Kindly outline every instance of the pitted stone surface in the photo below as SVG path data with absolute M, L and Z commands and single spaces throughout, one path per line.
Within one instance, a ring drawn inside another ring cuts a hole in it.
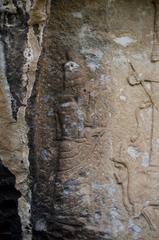
M 0 4 L 0 110 L 0 159 L 4 165 L 15 176 L 15 185 L 20 194 L 18 201 L 18 211 L 21 222 L 23 239 L 45 240 L 43 239 L 72 240 L 155 240 L 159 238 L 159 199 L 158 195 L 159 181 L 159 129 L 158 125 L 159 109 L 159 0 L 131 0 L 86 0 L 74 1 L 60 0 L 8 1 L 2 0 Z

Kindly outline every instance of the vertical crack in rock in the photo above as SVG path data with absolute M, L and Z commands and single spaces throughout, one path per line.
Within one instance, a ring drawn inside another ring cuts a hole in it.
M 30 98 L 31 97 L 35 81 L 37 68 L 38 61 L 41 53 L 42 47 L 43 33 L 45 25 L 46 20 L 46 16 L 49 12 L 48 13 L 49 7 L 49 1 L 45 1 L 38 0 L 34 1 L 32 6 L 31 8 L 29 22 L 29 28 L 27 36 L 27 45 L 24 51 L 24 55 L 26 59 L 26 62 L 23 69 L 23 78 L 27 83 L 26 90 L 27 88 L 26 95 L 23 101 L 24 105 L 27 105 L 29 97 Z M 24 116 L 24 122 L 25 120 L 25 113 L 26 109 L 22 108 L 24 109 L 20 109 L 18 113 L 20 119 L 20 115 Z M 27 141 L 27 136 L 28 130 L 26 127 L 26 143 Z M 29 150 L 27 146 L 27 159 L 29 155 Z M 26 218 L 30 220 L 29 216 Z M 35 23 L 35 19 L 36 17 L 36 21 Z M 30 209 L 29 212 L 30 214 Z
M 50 1 L 46 0 L 47 1 L 39 0 L 35 0 L 32 5 L 30 12 L 30 17 L 28 23 L 29 24 L 28 39 L 27 46 L 24 52 L 25 57 L 26 59 L 26 63 L 24 66 L 24 73 L 23 77 L 27 80 L 27 92 L 26 96 L 24 100 L 26 105 L 27 104 L 28 104 L 28 108 L 26 110 L 26 119 L 28 126 L 29 129 L 28 134 L 29 157 L 30 165 L 30 173 L 31 181 L 33 176 L 32 174 L 32 170 L 36 164 L 32 159 L 32 152 L 34 152 L 33 145 L 34 147 L 34 140 L 32 136 L 34 136 L 34 129 L 33 131 L 31 120 L 32 122 L 33 110 L 34 108 L 32 104 L 30 105 L 32 102 L 32 98 L 34 98 L 34 90 L 37 74 L 37 68 L 39 59 L 42 50 L 43 36 L 44 29 L 46 22 L 48 15 L 49 17 Z M 35 170 L 33 174 L 35 175 L 36 177 L 36 170 L 34 169 Z M 36 184 L 32 182 L 31 182 L 31 186 L 32 185 Z M 29 110 L 31 110 L 31 114 L 29 114 Z M 34 197 L 33 195 L 32 200 Z M 31 189 L 33 189 L 32 186 Z M 32 219 L 33 221 L 33 216 Z
M 154 22 L 153 37 L 153 47 L 152 51 L 151 60 L 153 62 L 158 62 L 159 60 L 159 2 L 158 0 L 154 0 L 152 1 L 154 8 Z
M 150 145 L 149 160 L 150 164 L 153 164 L 152 160 L 153 148 L 154 134 L 153 135 L 154 131 L 154 119 L 155 121 L 154 116 L 154 107 L 155 109 L 154 104 L 152 104 L 151 109 L 152 113 L 151 114 L 151 125 L 150 140 Z M 153 91 L 153 87 L 151 82 L 151 93 Z

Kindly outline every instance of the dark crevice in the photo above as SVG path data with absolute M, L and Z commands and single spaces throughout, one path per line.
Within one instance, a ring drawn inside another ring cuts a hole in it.
M 21 195 L 20 192 L 15 189 L 15 177 L 7 168 L 3 166 L 2 162 L 0 160 L 0 239 L 3 240 L 20 240 L 22 239 L 20 218 L 18 214 L 18 199 Z
M 36 131 L 36 127 L 38 123 L 37 119 L 38 115 L 38 111 L 36 107 L 36 102 L 38 91 L 37 92 L 39 81 L 38 82 L 39 76 L 39 62 L 38 64 L 35 76 L 35 80 L 31 95 L 27 102 L 27 105 L 25 119 L 27 123 L 29 131 L 28 132 L 28 138 L 29 158 L 30 165 L 29 169 L 30 175 L 29 174 L 30 182 L 30 188 L 32 193 L 31 212 L 31 220 L 33 227 L 34 225 L 34 218 L 36 214 L 35 206 L 37 203 L 36 197 L 35 195 L 37 194 L 35 190 L 37 187 L 38 177 L 37 170 L 38 168 L 37 163 L 36 148 L 35 137 Z M 38 239 L 46 239 L 42 233 L 40 231 L 40 238 Z M 34 235 L 34 228 L 33 230 L 33 237 Z M 40 58 L 42 57 L 41 55 Z

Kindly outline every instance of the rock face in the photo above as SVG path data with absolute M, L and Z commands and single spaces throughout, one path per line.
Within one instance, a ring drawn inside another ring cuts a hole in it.
M 131 0 L 82 0 L 78 1 L 56 0 L 35 0 L 31 1 L 1 0 L 0 8 L 0 124 L 0 237 L 8 239 L 42 240 L 46 239 L 67 240 L 151 240 L 159 239 L 159 132 L 158 121 L 159 115 L 159 0 Z

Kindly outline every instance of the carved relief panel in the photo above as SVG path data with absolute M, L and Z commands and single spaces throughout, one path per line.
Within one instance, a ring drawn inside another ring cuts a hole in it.
M 158 16 L 158 1 L 138 0 L 128 1 L 124 0 L 114 1 L 93 1 L 89 0 L 72 2 L 63 0 L 60 5 L 55 1 L 52 6 L 47 42 L 48 46 L 46 51 L 49 57 L 50 81 L 54 114 L 54 128 L 56 132 L 54 139 L 57 148 L 52 151 L 57 151 L 55 159 L 57 164 L 54 180 L 53 208 L 54 228 L 53 234 L 55 238 L 79 240 L 80 239 L 103 240 L 107 239 L 118 240 L 153 240 L 159 238 L 159 198 L 158 194 L 159 184 L 159 129 L 158 125 L 159 113 L 159 87 Z

